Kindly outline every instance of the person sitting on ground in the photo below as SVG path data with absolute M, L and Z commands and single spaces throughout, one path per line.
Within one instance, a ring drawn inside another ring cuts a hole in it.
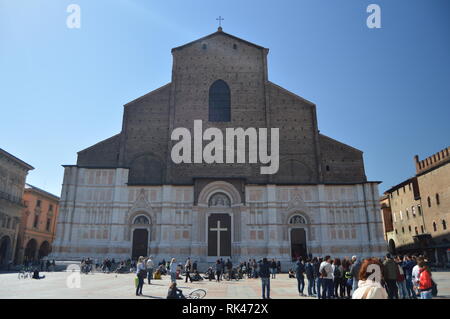
M 199 273 L 198 270 L 195 270 L 194 273 L 191 278 L 191 282 L 194 281 L 199 281 L 203 280 L 203 279 Z
M 152 279 L 157 280 L 161 280 L 161 272 L 159 267 L 155 272 L 154 274 L 154 278 Z
M 43 279 L 46 277 L 44 276 L 41 277 L 39 274 L 39 270 L 36 268 L 35 270 L 34 268 L 32 279 Z
M 288 274 L 290 279 L 291 278 L 296 278 L 295 275 L 295 271 L 294 273 L 293 269 L 289 269 Z
M 178 289 L 177 286 L 176 282 L 172 282 L 169 287 L 167 298 L 168 299 L 185 299 L 187 298 L 183 295 L 182 290 Z

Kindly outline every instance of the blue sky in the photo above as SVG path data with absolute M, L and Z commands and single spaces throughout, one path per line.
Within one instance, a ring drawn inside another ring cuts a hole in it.
M 0 147 L 36 167 L 28 176 L 27 182 L 59 195 L 63 176 L 62 164 L 75 164 L 77 152 L 121 131 L 123 105 L 128 102 L 169 82 L 171 75 L 171 49 L 216 31 L 218 15 L 224 16 L 224 31 L 270 49 L 269 58 L 269 79 L 316 104 L 320 132 L 362 150 L 368 179 L 382 181 L 380 192 L 415 174 L 413 156 L 418 153 L 422 159 L 450 145 L 450 0 L 346 0 L 222 1 L 74 0 L 0 0 Z M 366 7 L 373 2 L 381 6 L 382 29 L 369 29 L 366 25 Z M 66 25 L 67 7 L 71 2 L 81 6 L 81 29 L 68 29 Z

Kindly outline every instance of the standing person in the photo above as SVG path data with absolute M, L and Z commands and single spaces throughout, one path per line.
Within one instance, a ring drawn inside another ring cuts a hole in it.
M 418 286 L 420 271 L 419 263 L 423 262 L 424 260 L 424 258 L 420 256 L 418 256 L 415 260 L 416 263 L 412 269 L 412 278 L 414 294 L 416 297 L 416 298 L 421 295 L 418 292 L 419 286 Z
M 313 297 L 315 294 L 315 288 L 314 271 L 314 267 L 312 261 L 309 259 L 308 259 L 305 266 L 305 271 L 308 282 L 308 297 Z
M 350 268 L 350 272 L 352 276 L 352 294 L 358 287 L 359 275 L 360 271 L 361 263 L 358 259 L 357 256 L 353 256 L 352 259 L 352 264 Z
M 252 278 L 252 262 L 250 258 L 247 265 L 247 276 L 248 278 Z
M 408 289 L 407 291 L 405 276 L 403 266 L 404 262 L 403 261 L 403 256 L 399 256 L 395 259 L 396 265 L 397 263 L 398 270 L 397 285 L 399 293 L 399 297 L 402 299 L 408 299 L 409 295 L 408 294 Z
M 340 258 L 335 258 L 332 265 L 333 273 L 334 294 L 335 298 L 343 298 L 344 294 L 342 282 L 344 277 L 343 270 L 343 269 Z
M 368 266 L 374 264 L 381 268 L 379 272 L 381 275 L 383 272 L 383 267 L 381 263 L 378 259 L 374 258 L 370 258 L 364 260 L 360 268 L 360 272 L 358 276 L 359 280 L 358 287 L 354 292 L 353 290 L 352 299 L 387 299 L 388 297 L 386 290 L 380 283 L 384 278 L 378 278 L 378 280 L 368 280 L 369 276 L 373 273 L 372 271 L 368 272 Z
M 317 294 L 317 298 L 320 299 L 321 299 L 322 281 L 322 280 L 319 269 L 322 262 L 323 261 L 322 258 L 315 258 L 313 259 L 313 263 L 315 282 L 315 286 Z
M 298 258 L 295 268 L 297 282 L 298 284 L 298 291 L 300 296 L 304 296 L 304 292 L 303 294 L 304 288 L 304 280 L 305 266 L 302 259 L 300 258 Z
M 398 275 L 398 267 L 394 260 L 393 259 L 390 253 L 389 252 L 386 256 L 385 260 L 383 263 L 384 272 L 383 274 L 387 287 L 388 295 L 389 299 L 398 299 L 397 279 Z
M 151 279 L 153 279 L 153 275 L 154 263 L 152 259 L 154 257 L 150 256 L 147 261 L 146 263 L 147 273 L 148 284 L 150 285 L 151 283 Z
M 277 273 L 280 274 L 281 272 L 281 263 L 278 259 L 277 264 Z
M 253 259 L 252 264 L 253 273 L 252 277 L 255 278 L 259 277 L 258 276 L 258 265 L 255 259 Z
M 233 267 L 232 263 L 228 258 L 226 263 L 227 264 L 225 264 L 228 275 L 228 280 L 230 281 L 232 278 L 232 267 Z
M 352 284 L 352 276 L 350 270 L 351 261 L 347 259 L 344 259 L 342 263 L 344 276 L 343 283 L 345 287 L 344 288 L 344 293 L 345 291 L 346 298 L 350 299 L 351 298 Z
M 411 255 L 407 255 L 409 256 L 406 256 L 406 259 L 403 264 L 403 270 L 404 270 L 406 286 L 408 293 L 410 299 L 416 299 L 417 297 L 414 291 L 414 285 L 412 277 L 412 271 L 414 267 L 416 264 L 415 260 L 413 259 Z
M 262 299 L 270 299 L 270 268 L 269 270 L 270 265 L 266 257 L 265 259 L 264 257 L 262 262 L 259 266 L 259 276 L 261 277 L 262 287 Z
M 138 279 L 138 284 L 136 288 L 136 296 L 138 296 L 142 295 L 142 290 L 144 282 L 144 278 L 145 278 L 147 274 L 146 267 L 144 261 L 144 257 L 142 256 L 140 256 L 136 267 L 136 275 Z
M 196 259 L 192 265 L 192 268 L 193 272 L 197 272 L 198 268 L 197 263 Z
M 325 256 L 324 260 L 321 264 L 319 270 L 320 274 L 322 278 L 322 288 L 323 286 L 322 295 L 322 299 L 331 299 L 331 298 L 333 294 L 333 272 L 331 262 L 331 257 L 329 256 Z
M 188 278 L 192 284 L 192 278 L 190 276 L 191 269 L 192 267 L 190 258 L 188 257 L 185 264 L 185 274 L 186 272 L 185 278 L 186 276 L 185 283 L 189 282 L 188 281 Z
M 277 264 L 275 260 L 276 259 L 272 259 L 270 267 L 271 267 L 272 279 L 275 279 L 276 278 L 277 268 Z
M 219 282 L 220 282 L 222 269 L 222 264 L 220 259 L 219 258 L 216 262 L 215 268 L 216 276 L 216 281 Z
M 431 272 L 423 259 L 418 263 L 419 271 L 419 276 L 418 285 L 421 299 L 432 299 L 432 290 L 433 284 Z
M 177 266 L 176 259 L 174 258 L 172 258 L 168 268 L 169 268 L 170 275 L 171 277 L 171 281 L 172 283 L 176 283 L 177 271 Z

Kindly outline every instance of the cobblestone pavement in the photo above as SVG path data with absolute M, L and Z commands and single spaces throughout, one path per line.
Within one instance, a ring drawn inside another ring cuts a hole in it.
M 170 276 L 163 276 L 163 280 L 153 280 L 151 285 L 145 284 L 143 288 L 144 297 L 135 297 L 134 274 L 109 274 L 97 273 L 85 275 L 85 274 L 61 272 L 42 272 L 41 275 L 46 275 L 45 279 L 40 280 L 24 279 L 18 279 L 18 273 L 8 273 L 0 274 L 0 299 L 15 298 L 67 298 L 71 299 L 88 298 L 105 298 L 109 299 L 120 298 L 139 298 L 160 299 L 166 297 L 170 280 Z M 261 298 L 261 283 L 259 279 L 245 279 L 238 281 L 210 282 L 206 280 L 200 282 L 186 283 L 182 280 L 177 281 L 179 287 L 186 294 L 195 289 L 202 288 L 208 292 L 206 298 L 233 299 L 250 299 Z M 297 283 L 295 279 L 289 279 L 287 274 L 279 274 L 276 279 L 271 279 L 271 298 L 276 299 L 300 299 L 309 297 L 299 297 L 297 290 Z M 439 286 L 439 298 L 450 298 L 450 272 L 434 272 L 433 277 Z M 80 275 L 81 283 L 80 288 L 67 288 L 67 277 Z

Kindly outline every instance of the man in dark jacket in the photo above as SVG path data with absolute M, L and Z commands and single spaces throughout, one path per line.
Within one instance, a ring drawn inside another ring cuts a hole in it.
M 386 256 L 385 260 L 383 263 L 383 276 L 385 280 L 389 299 L 398 299 L 398 289 L 397 284 L 398 270 L 399 272 L 398 267 L 397 265 L 389 252 Z
M 359 274 L 361 264 L 360 260 L 358 260 L 357 256 L 353 256 L 352 259 L 352 264 L 350 268 L 350 272 L 352 276 L 352 282 L 353 280 L 352 289 L 352 293 L 358 288 Z
M 270 299 L 270 265 L 266 257 L 265 259 L 264 257 L 262 262 L 259 266 L 259 276 L 261 277 L 262 287 L 262 298 L 265 299 Z
M 315 284 L 314 269 L 312 261 L 309 258 L 305 266 L 305 272 L 308 282 L 308 296 L 311 297 L 315 295 Z
M 304 280 L 305 266 L 301 258 L 298 258 L 295 269 L 297 282 L 298 282 L 298 288 L 299 294 L 300 296 L 304 296 L 303 289 L 304 291 Z

